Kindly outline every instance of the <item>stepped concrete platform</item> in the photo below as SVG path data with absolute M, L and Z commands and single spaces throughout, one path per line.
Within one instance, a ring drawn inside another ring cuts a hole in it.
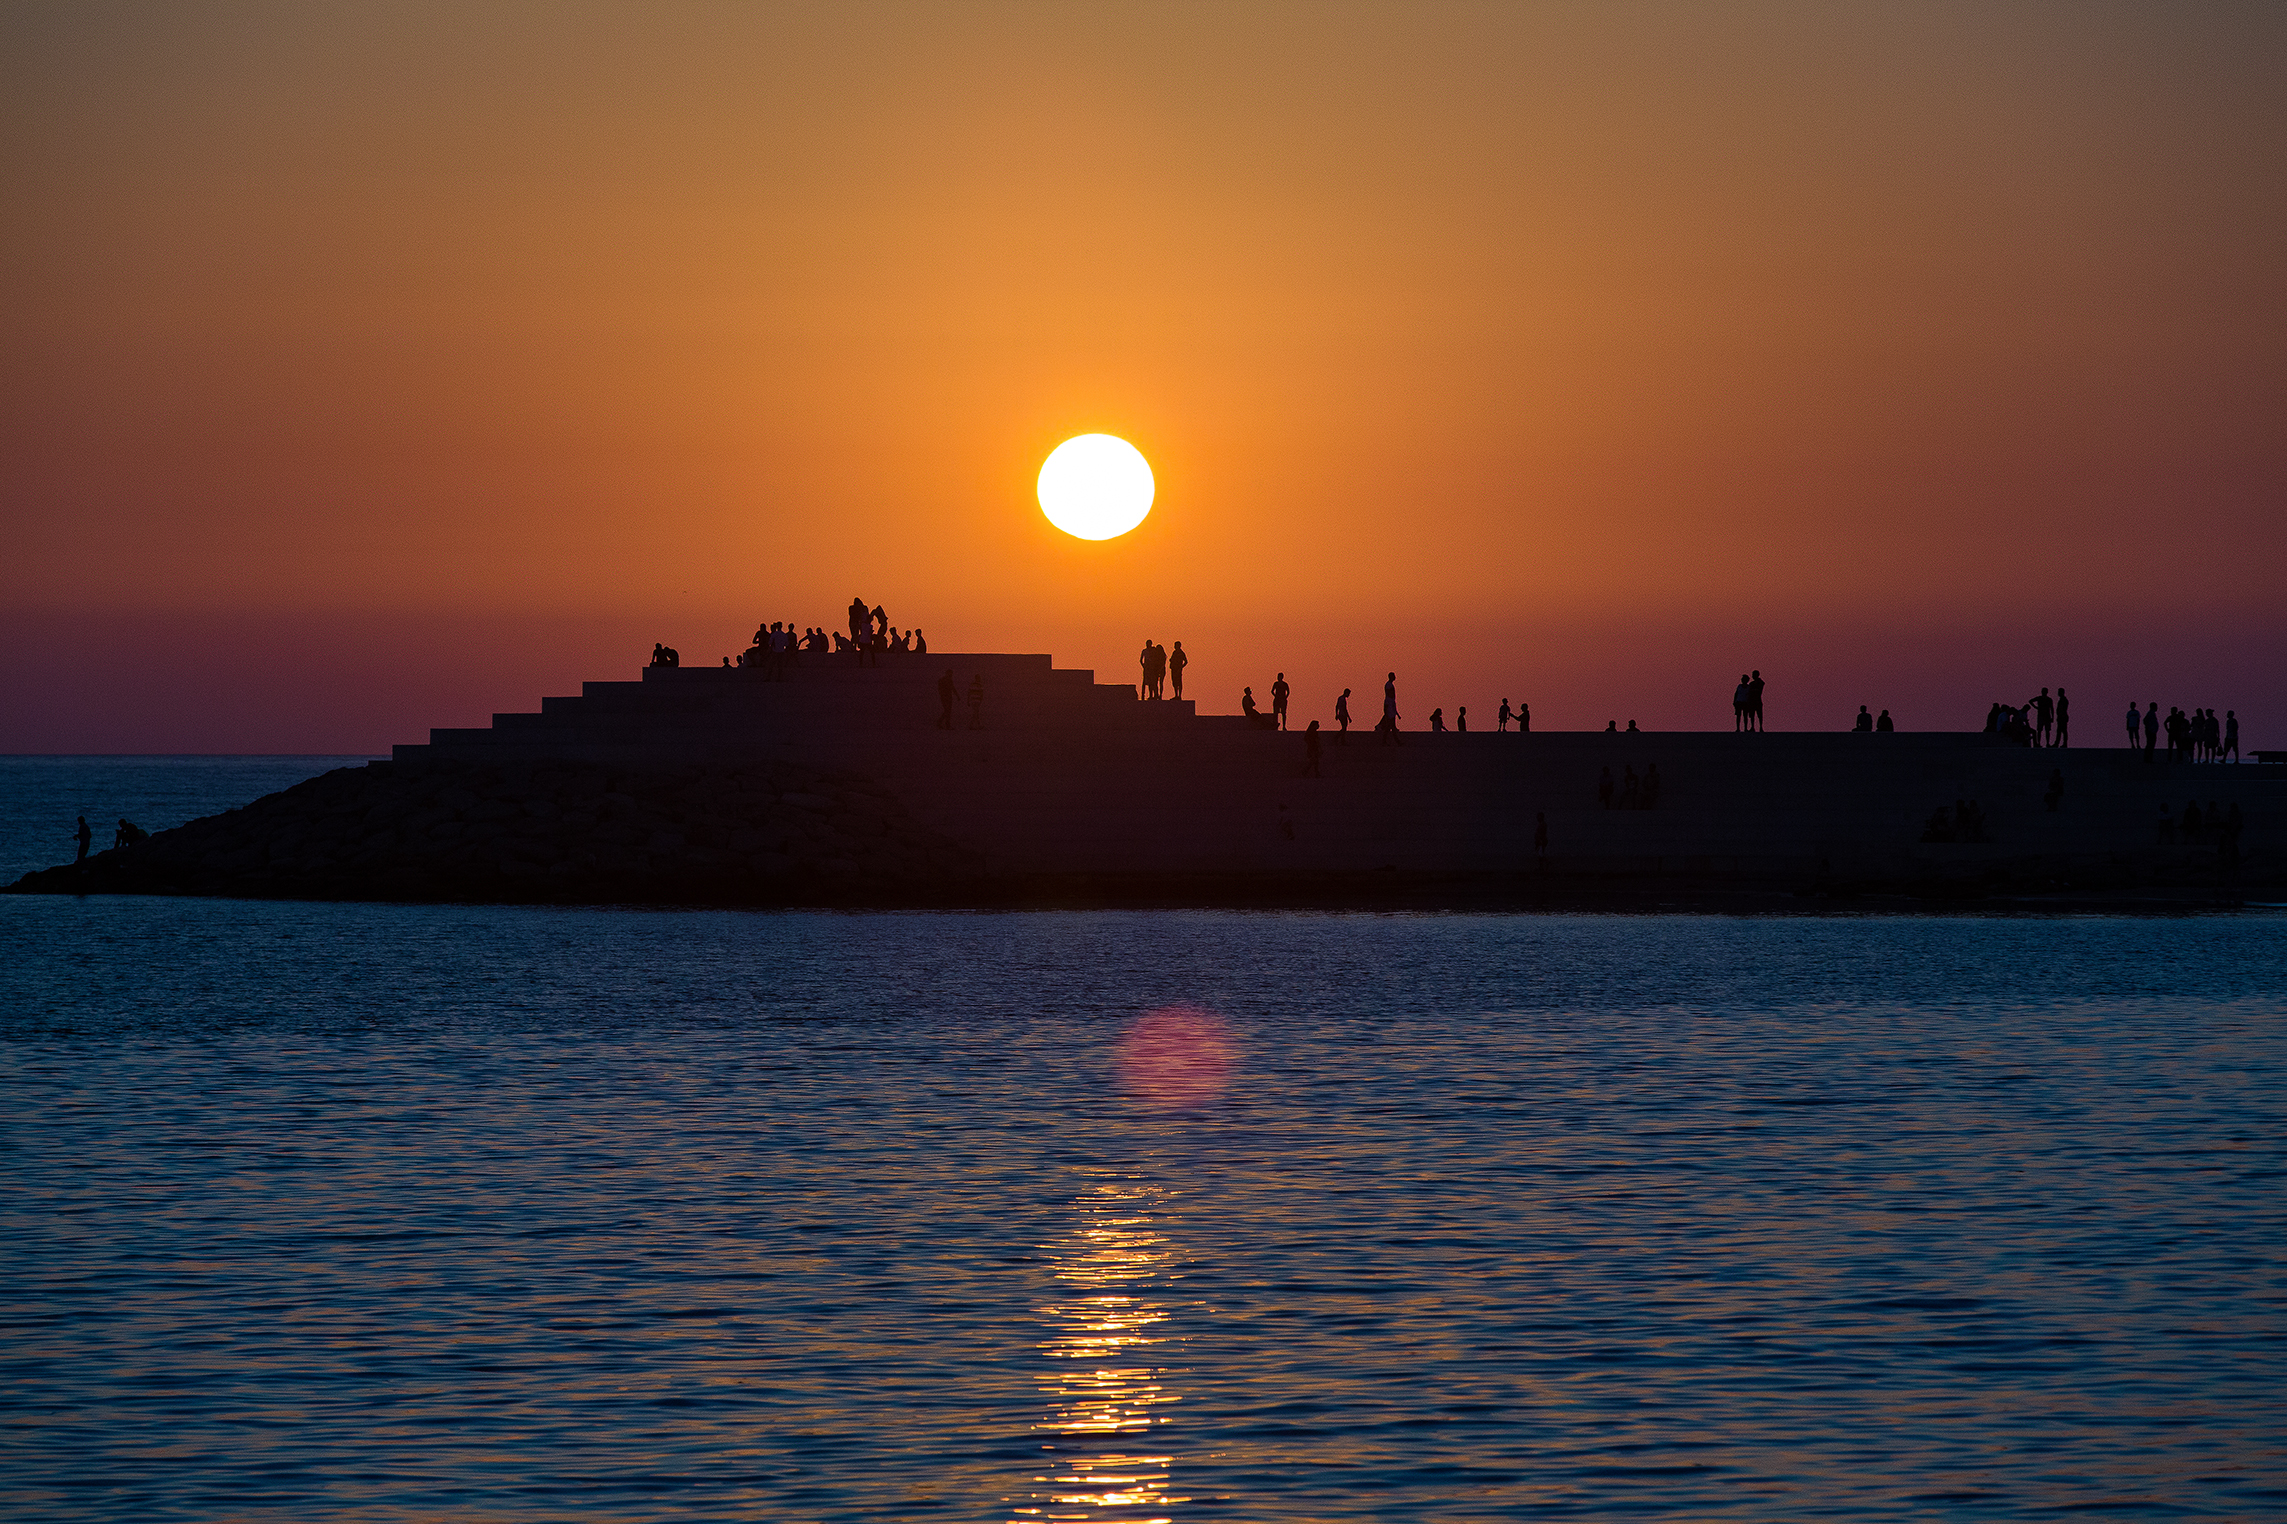
M 798 658 L 777 681 L 749 668 L 646 668 L 640 681 L 587 683 L 579 697 L 547 698 L 537 713 L 497 715 L 489 729 L 440 730 L 395 757 L 512 766 L 556 761 L 638 770 L 783 764 L 864 776 L 994 875 L 1076 879 L 1164 878 L 1299 880 L 1314 876 L 1580 874 L 1775 884 L 1934 887 L 1985 882 L 2158 884 L 2277 879 L 2287 815 L 2287 766 L 2174 764 L 2115 749 L 2027 750 L 1978 734 L 1489 733 L 1326 738 L 1320 776 L 1304 776 L 1304 741 L 1176 701 L 1152 702 L 1036 655 L 940 653 L 861 666 L 847 656 Z M 1598 775 L 1656 766 L 1662 783 L 1656 809 L 1602 808 Z M 2187 802 L 2241 814 L 2235 869 L 2221 830 L 2161 834 L 2161 811 L 2179 818 Z M 1984 842 L 1923 842 L 1932 811 L 1967 799 L 1982 808 Z M 952 729 L 939 728 L 938 678 L 950 669 L 961 692 Z M 1537 812 L 1550 827 L 1546 863 L 1532 849 Z M 979 677 L 986 694 L 974 729 L 965 694 Z M 2066 780 L 2059 808 L 2044 802 L 2052 768 Z

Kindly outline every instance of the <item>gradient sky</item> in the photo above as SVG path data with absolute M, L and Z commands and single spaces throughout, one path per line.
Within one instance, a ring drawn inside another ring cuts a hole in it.
M 1184 639 L 1209 709 L 1286 670 L 1304 714 L 1400 668 L 1410 714 L 1529 698 L 1541 727 L 1724 728 L 1738 671 L 1765 671 L 1775 728 L 1845 728 L 1860 701 L 1894 709 L 1905 729 L 1973 727 L 1991 700 L 2071 687 L 2079 738 L 2110 741 L 2127 698 L 2238 709 L 2254 744 L 2287 744 L 2287 7 L 2186 5 L 1406 6 L 101 5 L 0 6 L 0 750 L 369 750 L 632 671 L 657 639 L 711 664 L 767 617 L 830 623 L 857 591 L 944 649 L 1036 649 L 1127 682 L 1142 638 Z M 1046 524 L 1030 487 L 1055 442 L 1094 429 L 1132 439 L 1154 463 L 1160 503 L 1134 535 L 1088 545 Z

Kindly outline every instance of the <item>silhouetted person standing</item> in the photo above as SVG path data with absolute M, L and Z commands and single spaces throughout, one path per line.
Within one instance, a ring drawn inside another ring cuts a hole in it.
M 2219 762 L 2227 755 L 2234 763 L 2240 762 L 2240 750 L 2239 745 L 2240 727 L 2235 710 L 2227 710 L 2222 733 L 2222 742 L 2218 757 Z M 2239 809 L 2235 802 L 2233 810 Z
M 1456 733 L 1467 733 L 1467 713 L 1466 706 L 1459 706 L 1457 710 L 1455 726 Z
M 1338 737 L 1345 739 L 1351 724 L 1351 717 L 1348 702 L 1352 689 L 1345 688 L 1337 699 L 1334 711 L 1338 729 Z
M 1509 724 L 1513 717 L 1513 712 L 1508 700 L 1504 697 L 1501 702 L 1497 715 L 1497 733 L 1506 733 Z
M 1530 729 L 1530 719 L 1529 704 L 1521 702 L 1517 705 L 1516 718 L 1520 734 L 1529 733 Z
M 2043 747 L 2052 744 L 2055 715 L 2054 702 L 2047 687 L 2043 687 L 2032 702 L 2035 724 L 2035 745 Z
M 1304 776 L 1321 777 L 1321 753 L 1322 745 L 1319 722 L 1315 720 L 1308 723 L 1305 734 L 1305 759 Z
M 973 679 L 967 694 L 970 718 L 968 729 L 982 729 L 981 712 L 985 694 L 981 673 L 973 674 Z
M 1733 704 L 1734 710 L 1734 733 L 1742 732 L 1749 728 L 1747 723 L 1749 696 L 1749 684 L 1747 674 L 1742 674 L 1735 688 Z
M 1282 731 L 1288 728 L 1287 720 L 1289 708 L 1290 688 L 1282 672 L 1276 675 L 1271 691 L 1274 727 Z
M 1397 702 L 1395 675 L 1393 671 L 1388 674 L 1385 685 L 1382 720 L 1377 728 L 1382 744 L 1399 744 L 1398 727 L 1399 712 Z
M 1153 671 L 1154 644 L 1148 637 L 1139 653 L 1139 668 L 1140 672 L 1139 695 L 1142 699 L 1149 700 L 1155 697 Z
M 1167 658 L 1167 669 L 1172 680 L 1173 697 L 1180 701 L 1183 695 L 1184 671 L 1188 664 L 1189 659 L 1183 648 L 1181 640 L 1177 640 L 1172 651 Z
M 954 729 L 954 712 L 958 689 L 957 681 L 951 668 L 947 668 L 938 681 L 937 686 L 941 704 L 941 714 L 936 728 L 945 729 Z
M 2138 748 L 2141 728 L 2141 716 L 2137 706 L 2131 700 L 2125 719 L 2129 748 L 2132 752 Z
M 2055 746 L 2062 748 L 2069 745 L 2069 700 L 2066 691 L 2061 686 L 2057 689 L 2055 712 Z
M 2144 756 L 2147 763 L 2152 759 L 2157 743 L 2161 722 L 2156 701 L 2152 701 L 2148 706 L 2143 718 L 2144 746 Z
M 1764 703 L 1765 681 L 1761 677 L 1758 668 L 1752 672 L 1748 686 L 1748 715 L 1752 729 L 1759 732 L 1764 731 Z
M 77 817 L 77 829 L 76 833 L 77 851 L 75 865 L 84 863 L 88 855 L 92 840 L 93 834 L 85 816 L 81 815 Z

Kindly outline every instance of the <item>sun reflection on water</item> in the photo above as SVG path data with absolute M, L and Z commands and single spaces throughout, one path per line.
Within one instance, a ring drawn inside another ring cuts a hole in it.
M 1036 1429 L 1043 1433 L 1046 1470 L 1032 1479 L 1037 1489 L 1017 1505 L 1014 1516 L 1027 1521 L 1095 1521 L 1141 1524 L 1171 1519 L 1171 1506 L 1188 1500 L 1169 1493 L 1171 1455 L 1156 1452 L 1150 1437 L 1168 1419 L 1162 1408 L 1177 1400 L 1162 1378 L 1168 1373 L 1153 1352 L 1167 1341 L 1168 1304 L 1147 1294 L 1161 1281 L 1174 1256 L 1164 1236 L 1153 1230 L 1151 1212 L 1165 1192 L 1130 1181 L 1102 1184 L 1075 1202 L 1081 1222 L 1049 1252 L 1062 1293 L 1039 1311 L 1052 1332 L 1039 1349 L 1054 1364 L 1042 1387 L 1056 1408 Z

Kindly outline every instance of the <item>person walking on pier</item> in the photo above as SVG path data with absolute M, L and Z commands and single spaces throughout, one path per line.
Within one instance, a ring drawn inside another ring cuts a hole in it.
M 941 707 L 941 714 L 936 726 L 940 729 L 949 730 L 954 728 L 954 710 L 959 686 L 952 670 L 949 666 L 941 676 L 937 684 Z
M 1183 697 L 1184 670 L 1188 664 L 1188 657 L 1183 648 L 1181 640 L 1177 640 L 1166 659 L 1167 672 L 1172 680 L 1173 698 L 1179 702 Z
M 84 865 L 91 845 L 93 834 L 85 816 L 80 814 L 77 818 L 77 829 L 75 835 L 77 846 L 77 854 L 74 865 Z
M 1321 777 L 1321 755 L 1322 745 L 1319 722 L 1314 720 L 1308 723 L 1305 733 L 1305 764 L 1302 776 Z
M 2060 686 L 2056 693 L 2054 746 L 2063 748 L 2069 745 L 2069 701 L 2066 690 Z
M 1395 674 L 1393 670 L 1388 675 L 1385 683 L 1382 718 L 1377 728 L 1382 744 L 1402 744 L 1399 734 L 1398 721 L 1401 715 L 1398 708 Z
M 1288 729 L 1290 687 L 1280 671 L 1271 687 L 1272 713 L 1275 728 L 1283 731 Z
M 1346 741 L 1346 736 L 1351 724 L 1351 717 L 1348 702 L 1352 690 L 1346 687 L 1336 701 L 1334 709 L 1335 717 L 1338 726 L 1337 739 Z

